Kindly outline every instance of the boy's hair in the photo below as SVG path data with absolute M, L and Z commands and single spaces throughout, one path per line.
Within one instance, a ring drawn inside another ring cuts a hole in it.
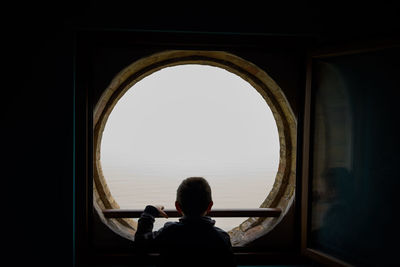
M 202 177 L 189 177 L 182 181 L 180 185 L 177 190 L 176 200 L 179 204 L 184 214 L 188 216 L 199 216 L 206 211 L 210 202 L 212 201 L 211 190 L 210 186 L 206 179 Z

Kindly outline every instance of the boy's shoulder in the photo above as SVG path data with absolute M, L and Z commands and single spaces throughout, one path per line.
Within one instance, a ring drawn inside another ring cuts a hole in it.
M 228 233 L 224 230 L 218 227 L 214 226 L 213 228 L 219 233 L 223 235 L 224 236 L 228 237 L 229 238 L 230 237 Z

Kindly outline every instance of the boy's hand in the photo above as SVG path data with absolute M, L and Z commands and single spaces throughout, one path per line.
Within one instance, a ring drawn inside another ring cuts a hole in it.
M 160 205 L 154 205 L 154 207 L 158 210 L 160 215 L 165 218 L 168 218 L 168 216 L 165 212 L 164 210 L 164 206 Z

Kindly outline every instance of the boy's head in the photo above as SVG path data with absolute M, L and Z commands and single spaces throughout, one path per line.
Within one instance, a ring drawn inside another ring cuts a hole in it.
M 206 214 L 211 208 L 213 204 L 212 199 L 210 186 L 205 178 L 199 177 L 189 177 L 182 181 L 180 185 L 177 190 L 176 202 L 175 203 L 177 210 L 187 216 L 202 216 Z

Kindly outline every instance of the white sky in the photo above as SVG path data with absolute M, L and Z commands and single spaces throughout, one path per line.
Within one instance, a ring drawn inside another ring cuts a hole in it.
M 119 101 L 110 115 L 104 130 L 101 147 L 101 161 L 104 174 L 114 197 L 122 208 L 124 194 L 128 195 L 126 183 L 137 183 L 141 178 L 154 177 L 143 182 L 160 180 L 167 184 L 169 177 L 176 177 L 171 188 L 173 197 L 176 192 L 172 189 L 177 187 L 182 179 L 191 176 L 205 176 L 216 189 L 213 193 L 215 199 L 219 191 L 225 190 L 225 195 L 230 195 L 227 184 L 237 187 L 231 194 L 242 193 L 251 199 L 254 195 L 255 203 L 261 204 L 272 187 L 279 162 L 279 141 L 277 127 L 268 105 L 259 93 L 247 82 L 238 76 L 223 69 L 205 65 L 181 65 L 162 69 L 148 76 L 133 86 Z M 147 192 L 150 196 L 153 192 Z M 221 184 L 220 190 L 217 185 Z

